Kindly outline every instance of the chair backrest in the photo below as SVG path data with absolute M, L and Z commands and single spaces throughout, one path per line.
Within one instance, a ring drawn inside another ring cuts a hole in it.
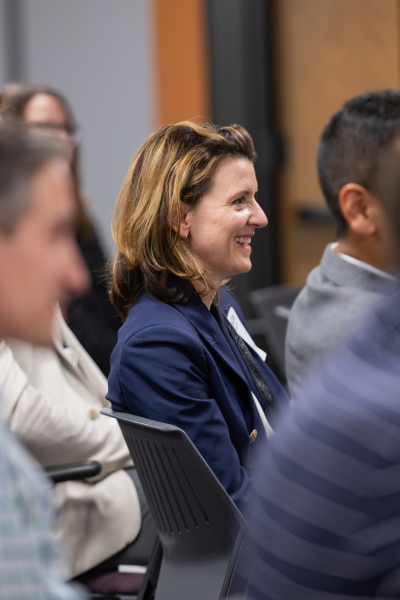
M 245 524 L 243 517 L 184 431 L 177 427 L 126 413 L 114 412 L 110 409 L 103 409 L 101 413 L 117 418 L 136 468 L 151 511 L 155 521 L 163 551 L 162 563 L 155 596 L 156 600 L 214 600 L 222 599 L 232 592 L 231 583 L 236 560 L 241 547 Z
M 271 286 L 252 291 L 248 295 L 249 302 L 253 309 L 258 321 L 261 323 L 260 332 L 265 338 L 268 352 L 271 353 L 273 361 L 278 369 L 281 378 L 285 378 L 285 340 L 288 321 L 290 310 L 301 288 L 287 285 L 278 285 L 276 286 Z

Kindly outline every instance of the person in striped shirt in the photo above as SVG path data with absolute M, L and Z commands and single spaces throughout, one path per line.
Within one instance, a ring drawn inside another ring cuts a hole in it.
M 260 456 L 253 500 L 248 513 L 251 542 L 245 569 L 247 575 L 252 571 L 248 596 L 254 600 L 332 600 L 340 598 L 400 598 L 400 283 L 397 277 L 383 298 L 345 345 L 316 372 L 296 398 L 293 408 L 284 415 L 267 450 Z M 394 253 L 398 269 L 400 265 L 400 209 L 399 194 L 400 186 L 396 184 L 397 193 L 382 196 L 391 221 L 396 230 Z M 400 152 L 396 151 L 396 180 L 400 167 Z

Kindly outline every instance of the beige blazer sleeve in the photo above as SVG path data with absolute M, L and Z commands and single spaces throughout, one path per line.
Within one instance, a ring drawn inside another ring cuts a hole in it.
M 102 395 L 83 382 L 81 376 L 73 373 L 71 368 L 62 362 L 54 349 L 46 348 L 38 348 L 28 343 L 10 339 L 7 346 L 3 340 L 0 350 L 0 382 L 3 392 L 3 415 L 13 431 L 41 464 L 45 466 L 90 459 L 99 461 L 102 465 L 101 478 L 114 470 L 130 465 L 131 461 L 125 442 L 116 421 L 100 414 L 101 407 L 109 405 L 105 398 L 106 382 Z
M 123 436 L 116 421 L 100 414 L 101 407 L 108 405 L 105 395 L 107 388 L 106 379 L 69 329 L 58 311 L 55 325 L 54 348 L 43 348 L 13 339 L 0 342 L 0 387 L 2 399 L 0 404 L 2 415 L 12 430 L 43 466 L 93 459 L 101 462 L 102 472 L 97 478 L 90 481 L 60 483 L 56 487 L 56 498 L 58 505 L 58 531 L 64 543 L 69 561 L 69 576 L 74 576 L 87 570 L 120 550 L 135 539 L 141 527 L 140 506 L 135 486 L 123 468 L 132 464 Z

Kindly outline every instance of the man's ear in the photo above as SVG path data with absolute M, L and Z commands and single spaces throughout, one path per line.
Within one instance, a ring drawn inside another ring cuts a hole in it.
M 366 236 L 373 235 L 376 231 L 377 225 L 374 216 L 375 212 L 374 210 L 376 199 L 369 193 L 367 189 L 360 185 L 353 183 L 349 183 L 342 187 L 339 193 L 339 205 L 343 216 L 348 225 L 349 229 L 358 235 Z
M 179 224 L 178 219 L 177 210 L 173 210 L 171 220 L 171 226 L 174 231 L 179 233 L 180 237 L 187 238 L 189 233 L 189 226 L 187 218 L 187 213 L 188 207 L 185 203 L 181 202 L 181 219 Z

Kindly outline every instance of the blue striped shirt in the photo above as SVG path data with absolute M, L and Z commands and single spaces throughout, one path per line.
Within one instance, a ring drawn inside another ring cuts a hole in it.
M 255 496 L 249 514 L 252 542 L 250 565 L 253 570 L 250 598 L 268 600 L 333 600 L 337 598 L 385 598 L 400 597 L 400 287 L 396 286 L 372 314 L 362 328 L 351 339 L 314 377 L 296 400 L 293 410 L 285 414 L 267 451 L 259 461 L 258 477 L 255 483 Z
M 58 541 L 54 532 L 53 509 L 49 493 L 49 484 L 43 472 L 9 431 L 0 422 L 0 600 L 83 600 L 85 596 L 76 589 L 65 583 L 65 576 Z

